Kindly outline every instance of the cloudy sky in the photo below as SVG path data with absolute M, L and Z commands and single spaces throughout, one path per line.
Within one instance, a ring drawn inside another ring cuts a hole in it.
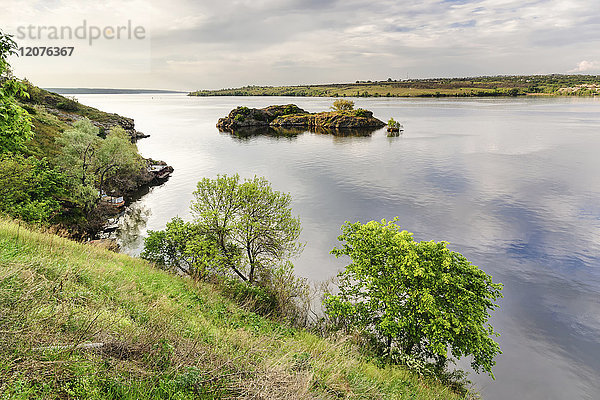
M 71 57 L 12 57 L 11 62 L 16 74 L 44 87 L 103 87 L 175 89 L 186 90 L 243 86 L 248 84 L 267 85 L 348 82 L 394 78 L 456 77 L 499 74 L 600 73 L 600 0 L 423 0 L 417 1 L 357 0 L 243 0 L 237 1 L 141 0 L 1 0 L 0 29 L 15 36 L 20 46 L 40 46 L 75 47 Z M 121 26 L 121 37 L 89 39 L 100 31 L 114 37 Z M 127 25 L 139 28 L 140 38 L 128 37 Z M 78 33 L 86 38 L 68 37 L 67 32 L 84 25 Z M 50 37 L 51 28 L 56 29 L 54 37 Z

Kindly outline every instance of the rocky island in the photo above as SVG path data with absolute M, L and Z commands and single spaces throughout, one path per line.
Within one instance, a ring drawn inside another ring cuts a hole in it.
M 275 105 L 259 109 L 240 106 L 231 111 L 227 117 L 219 119 L 216 126 L 222 131 L 234 133 L 239 130 L 263 128 L 280 128 L 292 130 L 324 130 L 335 134 L 337 131 L 358 130 L 372 130 L 380 128 L 387 124 L 374 117 L 372 112 L 364 109 L 355 109 L 337 110 L 328 112 L 310 113 L 293 104 L 286 105 Z

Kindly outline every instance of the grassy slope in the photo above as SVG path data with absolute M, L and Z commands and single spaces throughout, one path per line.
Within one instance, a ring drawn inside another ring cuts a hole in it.
M 508 76 L 465 78 L 433 79 L 421 79 L 401 81 L 387 81 L 298 86 L 250 86 L 239 88 L 215 90 L 202 90 L 190 93 L 190 95 L 205 96 L 290 96 L 338 97 L 342 96 L 367 97 L 428 97 L 463 96 L 468 97 L 522 95 L 528 94 L 545 95 L 587 95 L 600 94 L 600 76 L 582 75 L 539 75 L 537 76 Z M 594 87 L 577 87 L 580 85 L 597 85 Z
M 33 136 L 27 143 L 26 155 L 38 158 L 47 158 L 51 166 L 64 170 L 60 158 L 60 147 L 56 140 L 64 130 L 71 129 L 74 122 L 86 117 L 98 128 L 102 138 L 113 126 L 121 126 L 133 137 L 140 133 L 134 130 L 134 123 L 133 119 L 106 112 L 81 104 L 73 98 L 69 98 L 37 87 L 25 81 L 28 95 L 18 99 L 19 103 L 29 114 L 31 118 Z M 59 214 L 53 217 L 50 223 L 66 226 L 72 233 L 74 237 L 82 237 L 98 231 L 106 221 L 107 217 L 112 217 L 115 210 L 109 207 L 98 207 L 86 216 L 72 192 L 68 191 L 58 199 L 63 207 Z M 119 195 L 129 196 L 144 185 L 152 183 L 153 175 L 148 173 L 145 168 L 140 168 L 139 173 L 121 179 L 115 184 L 108 183 L 107 191 L 115 190 Z
M 27 144 L 29 153 L 37 157 L 48 157 L 53 158 L 58 155 L 59 149 L 56 140 L 59 134 L 70 127 L 66 122 L 60 120 L 54 115 L 46 111 L 45 107 L 38 105 L 27 109 L 31 116 L 31 120 L 33 125 L 34 136 Z
M 12 222 L 0 219 L 0 381 L 0 398 L 164 398 L 175 399 L 198 398 L 257 398 L 268 399 L 337 398 L 360 399 L 451 399 L 456 397 L 447 388 L 421 380 L 401 368 L 393 367 L 380 368 L 365 360 L 346 341 L 330 342 L 306 332 L 292 329 L 245 311 L 224 298 L 211 285 L 193 282 L 156 269 L 144 261 L 43 233 L 28 230 Z M 75 345 L 91 342 L 105 343 L 97 350 L 76 350 Z M 54 345 L 66 345 L 66 349 L 47 349 Z
M 31 84 L 27 84 L 30 97 L 27 99 L 21 99 L 21 104 L 28 112 L 31 116 L 33 128 L 35 134 L 33 138 L 28 144 L 28 148 L 31 154 L 40 157 L 46 156 L 53 157 L 58 151 L 58 147 L 55 141 L 56 137 L 66 129 L 68 129 L 77 118 L 84 117 L 96 122 L 105 124 L 116 123 L 121 117 L 116 114 L 107 113 L 92 107 L 87 106 L 60 95 L 37 87 Z M 56 108 L 58 104 L 68 104 L 73 108 L 69 110 L 61 110 Z

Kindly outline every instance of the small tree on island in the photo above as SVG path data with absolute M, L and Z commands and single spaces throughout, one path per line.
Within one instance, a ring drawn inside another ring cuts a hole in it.
M 433 359 L 439 368 L 444 368 L 448 359 L 448 350 L 454 357 L 473 356 L 472 366 L 477 372 L 484 371 L 493 376 L 491 369 L 495 364 L 494 357 L 501 353 L 498 344 L 489 337 L 498 335 L 487 322 L 490 311 L 498 306 L 493 302 L 501 296 L 502 285 L 493 283 L 491 277 L 468 261 L 462 254 L 448 250 L 446 242 L 415 242 L 410 232 L 400 230 L 395 221 L 344 223 L 339 240 L 345 242 L 341 248 L 334 248 L 331 253 L 337 256 L 349 256 L 352 262 L 339 275 L 339 295 L 327 294 L 324 303 L 326 314 L 348 328 L 356 327 L 373 334 L 390 361 L 397 355 L 407 355 L 425 361 Z
M 333 102 L 333 106 L 331 108 L 332 110 L 337 111 L 350 111 L 354 109 L 354 102 L 349 100 L 342 99 L 338 99 Z
M 390 118 L 387 123 L 388 127 L 389 128 L 398 130 L 403 126 L 397 121 L 393 119 L 395 118 Z

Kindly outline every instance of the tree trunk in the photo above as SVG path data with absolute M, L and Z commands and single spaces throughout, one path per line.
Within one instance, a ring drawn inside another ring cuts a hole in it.
M 255 263 L 252 254 L 250 250 L 250 246 L 248 243 L 247 248 L 247 253 L 250 265 L 249 282 L 253 284 L 254 278 Z
M 105 177 L 109 170 L 113 168 L 118 167 L 118 164 L 113 164 L 106 166 L 102 171 L 102 172 L 100 176 L 99 188 L 101 193 L 103 192 L 103 187 L 105 179 Z M 99 173 L 101 169 L 102 168 L 98 168 L 95 173 Z
M 226 261 L 235 273 L 244 281 L 248 281 L 248 278 L 241 273 L 235 266 L 231 260 L 224 242 L 223 238 L 219 238 L 219 244 L 226 258 Z

